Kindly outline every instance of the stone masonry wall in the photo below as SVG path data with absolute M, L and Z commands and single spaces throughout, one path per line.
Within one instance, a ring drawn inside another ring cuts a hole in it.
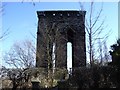
M 47 50 L 46 48 L 48 44 L 47 41 L 48 40 L 49 40 L 49 45 L 53 45 L 54 42 L 55 44 L 55 66 L 59 68 L 67 68 L 67 42 L 71 42 L 72 44 L 72 67 L 78 67 L 85 66 L 86 64 L 86 58 L 85 33 L 85 24 L 84 26 L 85 11 L 39 11 L 37 12 L 38 18 L 38 23 L 37 40 L 37 49 L 36 66 L 38 67 L 42 67 L 47 68 L 48 66 L 48 60 L 46 60 L 47 55 L 46 57 Z M 47 39 L 47 36 L 46 32 L 48 33 L 49 31 L 50 38 L 51 39 Z M 52 59 L 52 55 L 51 53 L 51 57 Z M 52 51 L 52 46 L 51 49 Z

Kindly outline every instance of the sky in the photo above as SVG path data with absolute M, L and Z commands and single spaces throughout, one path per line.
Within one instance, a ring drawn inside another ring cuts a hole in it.
M 119 0 L 118 9 L 118 38 L 120 38 L 120 2 Z
M 79 2 L 37 2 L 34 4 L 30 2 L 23 2 L 25 3 L 17 2 L 3 2 L 2 5 L 4 6 L 2 18 L 2 31 L 9 29 L 10 33 L 3 41 L 2 39 L 2 49 L 3 53 L 9 50 L 13 44 L 14 42 L 18 41 L 22 41 L 26 39 L 30 39 L 34 41 L 32 42 L 36 42 L 35 38 L 32 36 L 35 36 L 36 38 L 37 26 L 38 20 L 36 11 L 54 10 L 80 10 L 80 6 Z M 110 50 L 110 46 L 115 43 L 118 37 L 118 3 L 116 2 L 104 2 L 103 5 L 103 11 L 101 21 L 104 17 L 105 19 L 105 26 L 104 33 L 108 33 L 111 29 L 109 37 L 107 41 L 108 50 L 109 48 Z M 99 10 L 101 6 L 101 2 L 97 2 L 96 4 L 95 2 L 95 11 Z M 83 5 L 85 9 L 85 10 L 89 10 L 89 4 L 88 2 L 84 2 Z M 88 17 L 87 15 L 88 11 L 86 14 L 86 17 Z M 72 52 L 70 51 L 69 51 L 70 53 Z M 70 57 L 71 56 L 67 57 L 70 58 Z

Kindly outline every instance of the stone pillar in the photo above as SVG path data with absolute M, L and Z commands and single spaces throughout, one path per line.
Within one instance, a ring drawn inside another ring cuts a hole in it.
M 46 42 L 46 38 L 45 40 L 46 36 L 46 32 L 45 34 L 46 28 L 46 24 L 45 26 L 46 21 L 44 20 L 44 16 L 43 15 L 39 15 L 38 13 L 38 20 L 39 18 L 38 23 L 37 37 L 37 48 L 36 61 L 36 67 L 48 68 L 47 67 L 48 63 L 47 65 L 46 54 L 46 44 L 47 46 Z
M 73 62 L 72 66 L 75 67 L 81 67 L 86 65 L 86 51 L 85 46 L 86 48 L 85 43 L 85 39 L 83 34 L 82 36 L 80 32 L 78 32 L 74 34 L 73 48 L 72 46 L 73 50 L 73 54 L 72 52 L 73 58 L 73 60 L 72 64 Z
M 56 59 L 55 63 L 55 66 L 58 68 L 66 68 L 67 70 L 67 44 L 66 35 L 64 34 L 63 33 L 59 39 L 57 39 L 56 44 L 56 56 L 55 61 Z

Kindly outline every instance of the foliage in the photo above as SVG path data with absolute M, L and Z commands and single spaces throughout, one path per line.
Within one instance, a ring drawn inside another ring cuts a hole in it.
M 48 69 L 42 68 L 34 68 L 33 70 L 32 68 L 31 75 L 32 76 L 31 81 L 33 82 L 37 80 L 37 82 L 39 82 L 41 87 L 44 87 L 42 88 L 47 87 L 53 87 L 57 86 L 58 82 L 59 81 L 65 78 L 67 74 L 66 75 L 66 70 L 64 69 L 58 69 L 58 68 L 54 70 L 54 74 L 52 70 L 53 69 L 46 70 Z M 47 71 L 49 72 L 46 72 Z
M 3 77 L 5 76 L 2 77 L 4 81 L 8 81 L 12 83 L 8 85 L 12 85 L 7 87 L 6 88 L 8 88 L 12 87 L 12 90 L 16 90 L 18 88 L 25 88 L 23 89 L 28 88 L 29 88 L 28 85 L 29 85 L 30 73 L 31 72 L 26 72 L 26 69 L 15 69 L 11 68 L 13 69 L 7 68 L 4 67 L 2 70 L 4 76 L 6 73 L 6 77 L 4 79 Z M 5 83 L 3 86 L 3 87 L 8 83 Z
M 112 56 L 112 63 L 111 64 L 120 68 L 120 39 L 118 39 L 116 44 L 113 44 L 111 47 L 110 55 Z
M 65 74 L 65 70 L 57 69 L 55 71 L 54 76 L 50 76 L 53 75 L 53 74 L 46 74 L 46 70 L 41 68 L 34 68 L 25 70 L 20 74 L 19 70 L 11 69 L 13 70 L 8 70 L 9 73 L 8 74 L 12 81 L 13 80 L 14 80 L 16 85 L 18 85 L 18 87 L 24 88 L 27 87 L 28 89 L 29 85 L 26 81 L 25 83 L 25 76 L 23 75 L 30 75 L 29 80 L 31 83 L 33 79 L 34 81 L 36 77 L 37 79 L 38 77 L 40 87 L 43 88 L 47 87 L 49 88 L 57 86 L 59 87 L 57 88 L 62 87 L 73 88 L 78 88 L 82 90 L 82 89 L 87 88 L 93 89 L 94 88 L 119 88 L 120 83 L 119 80 L 120 80 L 119 70 L 118 68 L 110 66 L 95 66 L 91 68 L 84 67 L 78 68 L 77 68 L 73 70 L 72 69 L 72 73 L 67 80 L 63 78 Z M 62 74 L 60 72 L 63 72 L 63 77 Z M 50 70 L 49 73 L 51 72 Z M 46 75 L 50 75 L 48 76 Z M 34 76 L 34 80 L 33 78 Z M 22 80 L 22 84 L 21 82 Z M 61 79 L 58 79 L 59 78 Z M 19 85 L 18 84 L 19 82 Z M 27 86 L 24 86 L 25 85 Z
M 11 83 L 12 84 L 8 84 L 12 86 L 8 86 L 8 88 L 12 87 L 13 90 L 15 90 L 19 88 L 22 89 L 24 88 L 25 89 L 31 88 L 32 84 L 32 83 L 37 82 L 39 82 L 39 86 L 42 88 L 51 88 L 57 86 L 59 81 L 62 80 L 64 80 L 67 75 L 67 71 L 64 69 L 55 69 L 54 74 L 53 73 L 52 69 L 47 72 L 47 69 L 43 68 L 32 68 L 21 70 L 23 69 L 8 69 L 4 68 L 4 70 L 2 69 L 4 71 L 6 71 L 8 79 Z M 6 85 L 5 83 L 4 87 Z
M 78 69 L 74 69 L 74 70 L 71 77 L 69 78 L 68 83 L 69 81 L 69 85 L 70 87 L 74 87 L 77 86 L 75 87 L 83 89 L 86 88 L 119 88 L 118 76 L 118 72 L 120 72 L 114 67 L 108 66 L 98 67 L 100 66 L 95 66 L 91 68 L 89 68 L 83 67 Z

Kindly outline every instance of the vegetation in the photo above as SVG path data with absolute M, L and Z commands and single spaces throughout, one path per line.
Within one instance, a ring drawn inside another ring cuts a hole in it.
M 15 43 L 12 47 L 9 52 L 7 52 L 4 56 L 4 61 L 6 61 L 7 65 L 11 65 L 9 66 L 13 68 L 9 68 L 11 69 L 5 67 L 5 65 L 2 69 L 3 75 L 6 74 L 6 75 L 9 79 L 10 80 L 12 81 L 12 87 L 13 85 L 12 89 L 15 90 L 16 90 L 17 87 L 21 87 L 20 86 L 25 88 L 26 86 L 26 89 L 29 82 L 30 77 L 30 75 L 31 77 L 30 72 L 26 72 L 26 70 L 27 70 L 34 67 L 35 65 L 34 66 L 35 62 L 35 49 L 31 41 L 29 40 L 27 40 L 22 42 L 16 43 Z
M 71 90 L 72 88 L 75 89 L 77 88 L 77 90 L 81 90 L 87 88 L 91 89 L 96 88 L 119 88 L 118 82 L 116 82 L 117 80 L 117 72 L 115 68 L 106 66 L 101 67 L 97 66 L 94 67 L 90 68 L 88 68 L 84 67 L 76 69 L 75 69 L 70 77 L 65 83 L 66 84 L 62 85 L 62 87 L 67 88 L 69 89 L 67 90 Z
M 112 45 L 111 48 L 110 55 L 111 53 L 112 59 L 113 61 L 107 66 L 100 66 L 100 65 L 96 63 L 93 67 L 85 67 L 77 68 L 73 70 L 72 69 L 72 73 L 70 73 L 68 78 L 66 78 L 67 74 L 68 74 L 67 72 L 63 70 L 55 70 L 55 73 L 52 72 L 52 68 L 51 71 L 47 71 L 49 72 L 49 78 L 48 75 L 46 72 L 43 72 L 47 70 L 43 70 L 39 68 L 24 69 L 24 72 L 22 69 L 22 73 L 20 69 L 14 69 L 10 70 L 6 69 L 3 67 L 4 71 L 4 73 L 7 72 L 7 75 L 12 82 L 14 86 L 14 90 L 15 90 L 17 86 L 17 88 L 21 87 L 22 88 L 27 88 L 23 85 L 28 85 L 27 87 L 28 88 L 28 87 L 32 88 L 29 85 L 32 85 L 30 80 L 35 77 L 39 78 L 40 81 L 39 82 L 40 87 L 46 87 L 45 85 L 47 85 L 47 87 L 52 87 L 50 86 L 54 87 L 57 86 L 57 88 L 66 88 L 66 85 L 68 89 L 76 88 L 78 89 L 91 88 L 89 89 L 98 88 L 120 88 L 120 77 L 119 61 L 119 53 L 120 45 L 119 40 L 118 39 L 117 44 Z M 27 79 L 27 74 L 30 77 L 28 78 Z M 29 82 L 29 84 L 25 84 Z M 65 81 L 62 81 L 63 79 Z M 35 80 L 34 78 L 33 80 Z M 60 79 L 61 81 L 59 81 Z M 66 75 L 65 73 L 66 72 Z M 51 75 L 53 76 L 50 76 Z
M 116 44 L 113 44 L 111 47 L 110 55 L 112 56 L 112 62 L 110 64 L 112 65 L 120 68 L 120 39 L 118 39 Z
M 91 67 L 93 63 L 94 65 L 95 60 L 100 60 L 101 64 L 102 64 L 104 60 L 103 59 L 104 55 L 103 57 L 103 52 L 106 53 L 103 49 L 104 48 L 102 48 L 106 41 L 109 35 L 109 32 L 106 33 L 104 30 L 105 27 L 106 29 L 105 24 L 105 17 L 101 16 L 103 15 L 103 3 L 102 3 L 100 8 L 97 8 L 97 11 L 95 7 L 97 7 L 94 1 L 91 1 L 89 4 L 89 10 L 86 9 L 86 7 L 84 7 L 84 3 L 82 2 L 80 2 L 80 6 L 81 10 L 85 10 L 86 12 L 85 22 L 86 36 L 86 46 L 87 44 L 86 52 L 89 56 L 89 60 Z
M 56 32 L 55 36 L 51 37 L 51 33 L 50 32 L 51 28 L 46 30 L 46 32 L 43 38 L 45 38 L 45 40 L 43 42 L 46 47 L 47 50 L 45 50 L 47 54 L 47 59 L 48 65 L 47 70 L 43 70 L 43 68 L 33 68 L 35 67 L 34 62 L 35 64 L 35 59 L 36 51 L 34 46 L 31 41 L 27 41 L 20 43 L 15 43 L 9 52 L 5 54 L 4 60 L 5 60 L 7 64 L 11 65 L 11 66 L 16 68 L 14 69 L 7 69 L 6 67 L 2 67 L 2 70 L 1 77 L 5 77 L 5 75 L 7 76 L 9 80 L 11 80 L 13 90 L 17 90 L 17 88 L 28 89 L 26 88 L 31 88 L 32 81 L 36 80 L 40 82 L 39 83 L 40 87 L 53 87 L 58 86 L 58 88 L 62 87 L 63 88 L 69 88 L 69 90 L 72 88 L 82 89 L 85 88 L 120 88 L 120 38 L 117 42 L 117 44 L 112 45 L 111 48 L 110 54 L 112 57 L 112 62 L 107 66 L 100 66 L 99 63 L 91 62 L 94 60 L 93 57 L 94 53 L 95 53 L 93 49 L 94 44 L 93 42 L 95 38 L 91 36 L 93 35 L 94 36 L 95 34 L 99 35 L 103 28 L 102 27 L 104 20 L 103 21 L 100 25 L 100 26 L 95 29 L 93 29 L 97 21 L 98 21 L 102 11 L 102 8 L 100 11 L 95 21 L 93 23 L 92 20 L 93 2 L 91 3 L 90 20 L 90 25 L 86 26 L 89 38 L 89 48 L 90 60 L 90 64 L 92 64 L 92 67 L 85 67 L 77 68 L 72 70 L 72 73 L 69 74 L 69 78 L 68 75 L 67 77 L 68 73 L 65 69 L 54 69 L 54 62 L 53 64 L 54 58 L 51 58 L 52 54 L 52 49 L 54 54 L 53 46 L 55 45 L 51 45 L 47 44 L 50 43 L 54 41 L 56 41 L 54 37 L 55 37 L 58 38 L 60 37 L 60 34 L 57 32 L 58 28 L 56 28 Z M 7 35 L 6 31 L 1 37 L 0 35 L 0 39 L 4 39 L 2 38 Z M 60 54 L 62 54 L 60 50 L 60 52 L 59 56 L 62 60 L 62 58 Z M 56 27 L 57 26 L 54 22 L 54 25 L 52 25 Z M 39 57 L 39 55 L 36 56 Z M 61 81 L 62 85 L 60 83 Z

